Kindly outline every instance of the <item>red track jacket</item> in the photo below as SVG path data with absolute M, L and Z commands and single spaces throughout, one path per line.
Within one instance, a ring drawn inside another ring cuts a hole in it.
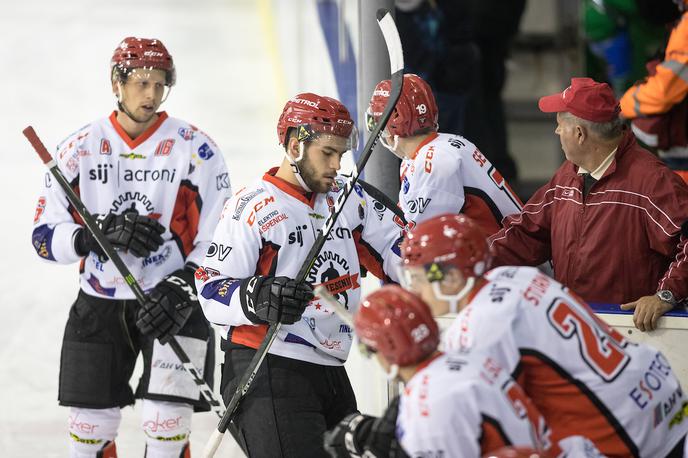
M 522 213 L 508 216 L 502 229 L 490 238 L 490 244 L 495 252 L 496 265 L 537 265 L 552 259 L 555 279 L 571 288 L 588 302 L 626 303 L 654 293 L 661 289 L 670 289 L 679 301 L 688 297 L 688 250 L 685 236 L 681 236 L 681 224 L 688 220 L 688 185 L 654 156 L 637 144 L 631 132 L 627 131 L 618 147 L 614 160 L 600 180 L 594 184 L 584 200 L 582 194 L 582 177 L 577 174 L 578 167 L 566 160 L 548 183 L 537 191 L 524 207 Z

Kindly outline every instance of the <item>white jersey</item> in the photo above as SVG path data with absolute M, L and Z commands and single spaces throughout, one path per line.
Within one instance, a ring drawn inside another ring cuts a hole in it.
M 580 434 L 592 440 L 600 451 L 608 456 L 663 457 L 688 433 L 688 421 L 685 417 L 688 402 L 664 354 L 647 345 L 632 343 L 597 317 L 588 306 L 558 282 L 530 267 L 500 267 L 489 272 L 485 277 L 488 281 L 475 295 L 446 332 L 444 341 L 447 351 L 487 351 L 518 380 L 552 428 L 554 440 L 573 434 Z
M 224 203 L 230 194 L 230 181 L 222 153 L 211 139 L 192 125 L 161 112 L 158 121 L 132 141 L 117 121 L 115 113 L 81 128 L 58 145 L 54 158 L 58 166 L 91 214 L 120 214 L 125 211 L 134 210 L 157 220 L 167 230 L 162 236 L 165 242 L 145 259 L 123 251 L 118 252 L 143 290 L 153 288 L 165 276 L 182 267 L 188 262 L 199 265 L 207 252 L 212 234 Z M 87 294 L 103 298 L 133 299 L 133 294 L 121 274 L 110 260 L 104 262 L 93 252 L 82 259 L 75 251 L 73 237 L 77 229 L 83 227 L 81 219 L 68 201 L 64 192 L 48 171 L 35 214 L 32 244 L 41 258 L 64 264 L 81 260 L 80 288 Z
M 425 220 L 444 213 L 463 214 L 473 219 L 489 234 L 495 233 L 502 227 L 501 223 L 504 216 L 521 212 L 522 204 L 498 171 L 472 143 L 458 135 L 432 133 L 420 146 L 413 156 L 402 161 L 400 173 L 401 179 L 401 188 L 399 194 L 400 205 L 411 227 Z
M 491 451 L 510 445 L 547 449 L 557 455 L 559 450 L 550 450 L 549 432 L 543 418 L 515 381 L 490 357 L 472 353 L 466 355 L 452 354 L 439 356 L 420 368 L 406 385 L 401 396 L 396 431 L 397 439 L 410 457 L 477 458 Z
M 229 342 L 254 348 L 259 346 L 267 330 L 267 325 L 255 325 L 244 315 L 239 294 L 239 280 L 256 275 L 285 276 L 295 278 L 310 248 L 342 189 L 344 179 L 337 177 L 333 191 L 322 194 L 313 194 L 308 198 L 294 186 L 273 175 L 277 169 L 273 169 L 253 186 L 242 189 L 227 202 L 213 237 L 211 248 L 196 276 L 200 301 L 207 319 L 212 323 L 223 325 Z M 396 281 L 400 255 L 401 228 L 393 221 L 394 213 L 378 204 L 357 185 L 352 192 L 306 278 L 314 286 L 322 283 L 352 314 L 358 308 L 361 290 L 361 265 L 380 279 Z M 316 297 L 307 308 L 299 322 L 282 326 L 269 352 L 277 355 L 325 365 L 341 365 L 347 358 L 352 338 L 352 329 Z

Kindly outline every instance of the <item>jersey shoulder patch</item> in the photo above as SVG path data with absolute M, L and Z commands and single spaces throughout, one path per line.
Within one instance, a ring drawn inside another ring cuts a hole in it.
M 256 203 L 266 199 L 270 202 L 274 202 L 274 196 L 271 196 L 261 182 L 257 186 L 245 187 L 236 192 L 233 197 L 227 201 L 225 208 L 225 213 L 231 212 L 231 218 L 236 221 L 240 220 L 248 206 L 251 210 L 255 210 Z
M 63 170 L 68 171 L 72 176 L 78 172 L 80 162 L 81 158 L 93 154 L 97 154 L 101 152 L 90 151 L 89 145 L 89 141 L 93 135 L 93 123 L 89 123 L 71 134 L 58 144 L 54 158 Z

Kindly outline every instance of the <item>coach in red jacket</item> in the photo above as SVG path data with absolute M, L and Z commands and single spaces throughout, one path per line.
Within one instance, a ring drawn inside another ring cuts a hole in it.
M 582 296 L 588 302 L 620 303 L 625 310 L 635 309 L 633 322 L 640 331 L 654 330 L 658 318 L 688 296 L 688 269 L 686 239 L 681 233 L 681 226 L 688 218 L 688 187 L 680 178 L 649 152 L 638 145 L 633 135 L 620 120 L 618 103 L 610 87 L 587 78 L 573 78 L 570 86 L 561 93 L 540 98 L 539 105 L 541 112 L 557 112 L 557 133 L 567 159 L 548 183 L 537 191 L 524 207 L 522 213 L 507 217 L 503 228 L 489 239 L 495 252 L 497 265 L 538 265 L 549 260 L 553 263 L 555 278 Z

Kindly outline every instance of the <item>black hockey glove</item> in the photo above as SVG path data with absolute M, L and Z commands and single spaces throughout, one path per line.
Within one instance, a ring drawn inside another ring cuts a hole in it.
M 402 448 L 396 436 L 396 423 L 398 414 L 400 398 L 397 395 L 392 401 L 386 410 L 382 417 L 376 418 L 372 425 L 370 433 L 368 434 L 363 447 L 367 456 L 379 458 L 409 458 Z
M 142 333 L 152 338 L 158 338 L 161 344 L 165 344 L 181 329 L 189 318 L 195 307 L 199 305 L 194 284 L 194 272 L 188 268 L 178 270 L 167 276 L 151 290 L 146 301 L 138 311 L 136 325 Z
M 119 215 L 111 214 L 96 217 L 101 230 L 112 245 L 117 250 L 127 250 L 136 256 L 142 258 L 149 256 L 151 252 L 157 251 L 163 242 L 162 235 L 165 231 L 164 227 L 155 220 L 147 216 L 137 214 L 136 212 L 128 211 Z M 81 256 L 85 256 L 92 251 L 104 258 L 105 254 L 89 229 L 85 228 L 78 231 L 74 240 L 76 252 Z
M 299 321 L 310 300 L 314 298 L 312 286 L 304 281 L 300 283 L 295 280 L 282 276 L 277 277 L 267 276 L 254 276 L 242 280 L 240 286 L 240 297 L 244 314 L 254 323 L 258 324 L 275 323 L 292 324 Z
M 344 418 L 332 429 L 324 433 L 323 437 L 324 441 L 324 450 L 333 458 L 337 458 L 360 457 L 364 451 L 364 444 L 370 433 L 374 422 L 376 418 L 368 415 L 364 415 L 357 412 L 349 415 Z

